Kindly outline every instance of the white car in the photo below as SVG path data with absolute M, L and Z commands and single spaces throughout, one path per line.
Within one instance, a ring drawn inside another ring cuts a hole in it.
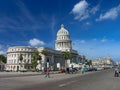
M 97 71 L 103 70 L 105 68 L 101 67 L 97 67 Z

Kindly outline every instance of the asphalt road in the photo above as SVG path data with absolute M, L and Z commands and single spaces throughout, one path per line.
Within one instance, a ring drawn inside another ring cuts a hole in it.
M 111 70 L 107 70 L 107 71 L 98 72 L 94 73 L 86 74 L 88 75 L 84 75 L 77 77 L 79 76 L 72 78 L 66 79 L 58 81 L 54 81 L 46 83 L 39 84 L 35 85 L 31 85 L 30 87 L 25 87 L 18 89 L 21 90 L 120 90 L 120 78 L 118 77 L 114 77 L 113 73 L 115 72 Z
M 44 75 L 36 76 L 31 76 L 25 77 L 27 76 L 19 77 L 8 77 L 0 78 L 0 90 L 120 90 L 120 77 L 114 77 L 113 73 L 115 72 L 112 70 L 107 70 L 105 71 L 100 71 L 84 74 L 86 75 L 81 75 L 80 73 L 78 74 L 68 75 L 70 74 L 55 74 L 51 75 L 51 78 L 45 78 Z

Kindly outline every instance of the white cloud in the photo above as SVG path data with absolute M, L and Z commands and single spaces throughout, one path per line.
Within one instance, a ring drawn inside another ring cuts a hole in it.
M 1 51 L 0 50 L 0 54 L 5 54 L 7 52 Z
M 30 21 L 33 23 L 36 23 L 35 19 L 33 17 L 29 11 L 26 6 L 21 0 L 17 0 L 16 3 L 16 4 L 19 8 L 24 16 Z
M 89 22 L 84 23 L 87 25 L 91 25 L 91 23 Z
M 97 41 L 96 37 L 95 39 L 94 37 L 93 41 Z
M 85 43 L 85 40 L 80 40 L 80 44 L 81 42 L 82 44 Z
M 120 12 L 120 5 L 118 6 L 113 8 L 108 11 L 104 14 L 100 14 L 99 18 L 95 20 L 98 21 L 109 19 L 112 19 L 113 20 L 117 18 Z
M 78 19 L 82 20 L 88 18 L 89 16 L 87 8 L 88 8 L 88 3 L 84 0 L 82 1 L 81 1 L 75 5 L 73 9 L 72 8 L 72 12 L 75 16 L 75 19 Z
M 98 5 L 94 7 L 89 11 L 93 14 L 95 14 L 99 9 L 99 5 Z
M 46 44 L 42 41 L 38 39 L 34 38 L 30 40 L 29 39 L 29 44 L 32 46 L 42 46 Z
M 87 42 L 84 40 L 75 40 L 74 42 L 73 40 L 73 45 L 79 44 L 83 44 Z
M 104 38 L 101 40 L 102 43 L 106 43 L 108 40 Z
M 73 9 L 72 9 L 71 13 L 74 14 L 75 18 L 73 19 L 77 20 L 81 20 L 80 21 L 88 18 L 89 16 L 90 18 L 90 14 L 95 14 L 98 10 L 98 5 L 92 8 L 90 8 L 88 2 L 87 4 L 86 0 L 83 0 L 79 2 L 80 3 L 75 4 Z

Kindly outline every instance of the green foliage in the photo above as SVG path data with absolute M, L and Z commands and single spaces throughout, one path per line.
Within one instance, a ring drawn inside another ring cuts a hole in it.
M 39 54 L 38 50 L 36 50 L 33 55 L 32 62 L 31 61 L 32 65 L 32 66 L 35 70 L 36 68 L 37 64 L 38 65 L 37 61 L 40 60 L 41 62 L 42 59 L 40 55 Z
M 88 66 L 92 65 L 92 60 L 88 60 L 86 64 L 86 65 L 90 65 Z
M 22 62 L 23 58 L 23 56 L 20 52 L 19 60 Z
M 63 51 L 65 52 L 62 52 L 62 56 L 65 60 L 65 68 L 67 68 L 68 67 L 67 62 L 68 59 L 71 59 L 71 53 L 67 51 Z
M 0 60 L 5 63 L 6 63 L 7 58 L 3 55 L 0 55 Z
M 46 50 L 42 50 L 42 52 L 41 53 L 46 56 L 47 54 L 48 56 L 48 51 Z
M 61 53 L 63 54 L 62 55 L 65 60 L 70 59 L 71 59 L 71 55 L 70 52 L 66 51 L 65 51 Z

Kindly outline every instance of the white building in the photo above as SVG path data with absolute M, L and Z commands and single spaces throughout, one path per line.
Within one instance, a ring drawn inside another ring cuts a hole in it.
M 61 51 L 67 51 L 65 50 L 70 51 L 72 50 L 72 47 L 71 42 L 72 42 L 70 38 L 69 32 L 65 29 L 63 24 L 62 23 L 61 28 L 57 33 L 57 37 L 55 45 L 55 49 Z M 76 50 L 75 53 L 77 53 Z
M 28 64 L 26 68 L 29 69 L 31 69 L 31 64 L 32 56 L 35 50 L 36 49 L 32 47 L 22 46 L 16 46 L 14 47 L 9 47 L 7 53 L 7 65 L 6 70 L 8 70 L 15 71 L 20 70 L 20 64 L 24 65 L 23 66 L 23 69 L 26 63 Z M 19 59 L 19 57 L 21 53 L 23 57 L 23 61 L 21 63 Z
M 102 66 L 103 67 L 114 66 L 115 62 L 111 59 L 113 58 L 107 57 L 105 58 L 99 58 L 95 60 L 92 60 L 92 65 L 95 66 Z
M 80 55 L 78 55 L 77 51 L 72 49 L 72 40 L 70 38 L 69 31 L 64 28 L 64 24 L 63 26 L 62 24 L 60 30 L 58 30 L 56 39 L 55 44 L 55 50 L 54 50 L 50 48 L 40 47 L 39 48 L 24 46 L 19 46 L 9 47 L 7 53 L 7 66 L 6 70 L 17 71 L 21 69 L 21 66 L 19 65 L 22 65 L 22 68 L 25 69 L 30 70 L 31 68 L 31 62 L 33 54 L 36 49 L 39 51 L 42 58 L 42 62 L 41 66 L 40 63 L 37 68 L 41 69 L 45 67 L 46 62 L 48 61 L 49 63 L 50 68 L 54 68 L 52 69 L 59 68 L 64 68 L 65 66 L 65 61 L 62 56 L 62 51 L 68 51 L 70 52 L 72 56 L 72 60 L 68 60 L 68 62 L 69 66 L 71 62 L 76 64 L 80 62 Z M 41 53 L 43 50 L 47 50 L 48 54 L 47 56 L 46 56 Z M 23 60 L 21 63 L 18 57 L 20 56 L 21 53 L 23 56 Z

